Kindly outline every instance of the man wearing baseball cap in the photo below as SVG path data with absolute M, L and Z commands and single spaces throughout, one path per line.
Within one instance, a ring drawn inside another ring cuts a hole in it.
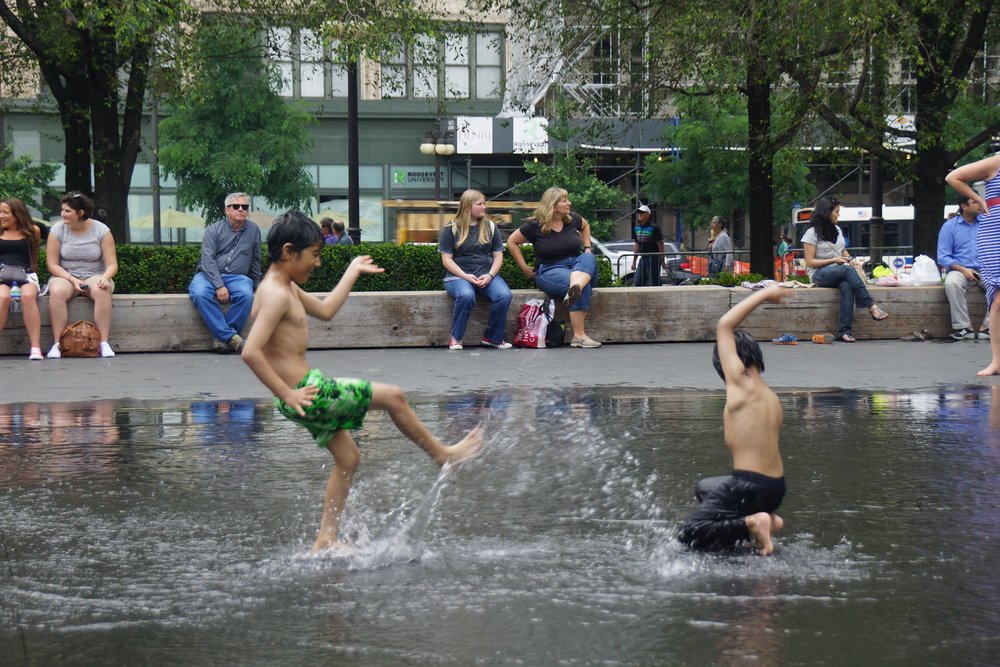
M 636 209 L 636 221 L 633 227 L 632 238 L 634 242 L 634 253 L 632 267 L 634 273 L 633 286 L 661 286 L 660 267 L 666 268 L 662 230 L 651 220 L 651 212 L 649 207 L 643 204 Z

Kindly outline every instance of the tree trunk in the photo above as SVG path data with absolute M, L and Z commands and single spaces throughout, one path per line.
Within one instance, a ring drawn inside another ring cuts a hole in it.
M 74 191 L 92 194 L 93 186 L 91 179 L 91 148 L 90 119 L 85 107 L 75 103 L 60 104 L 60 113 L 64 134 L 65 187 L 67 192 Z
M 773 228 L 773 150 L 771 140 L 770 84 L 766 72 L 752 59 L 747 66 L 747 81 L 746 89 L 749 131 L 748 140 L 750 257 L 751 271 L 762 275 L 766 278 L 774 278 L 773 248 L 772 244 Z

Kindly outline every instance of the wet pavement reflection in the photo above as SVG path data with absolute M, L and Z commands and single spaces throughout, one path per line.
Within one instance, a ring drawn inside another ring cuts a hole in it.
M 684 551 L 674 540 L 677 524 L 694 508 L 693 487 L 698 478 L 726 472 L 730 461 L 722 440 L 722 393 L 615 389 L 519 390 L 420 398 L 413 405 L 419 416 L 448 441 L 481 423 L 487 439 L 482 456 L 458 469 L 439 473 L 380 413 L 372 414 L 357 435 L 363 459 L 344 518 L 344 532 L 359 548 L 352 558 L 309 558 L 331 457 L 263 401 L 33 403 L 0 405 L 0 664 L 82 664 L 191 663 L 388 665 L 501 663 L 542 664 L 965 664 L 990 663 L 1000 647 L 1000 585 L 994 576 L 1000 560 L 1000 386 L 902 393 L 812 392 L 783 394 L 782 448 L 789 490 L 781 511 L 787 522 L 774 557 L 700 555 Z

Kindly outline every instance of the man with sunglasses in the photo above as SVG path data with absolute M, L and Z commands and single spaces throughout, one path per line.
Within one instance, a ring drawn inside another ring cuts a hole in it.
M 244 343 L 241 333 L 251 311 L 254 292 L 262 277 L 261 252 L 261 230 L 249 219 L 250 195 L 239 192 L 227 195 L 225 202 L 225 217 L 207 227 L 203 238 L 201 257 L 195 274 L 189 286 L 189 295 L 213 336 L 212 348 L 215 353 L 225 354 L 242 351 Z M 224 314 L 222 304 L 230 304 L 228 309 Z

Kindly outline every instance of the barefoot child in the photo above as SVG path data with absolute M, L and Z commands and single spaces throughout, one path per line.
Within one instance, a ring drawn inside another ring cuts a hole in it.
M 306 360 L 308 341 L 307 315 L 329 321 L 343 305 L 359 275 L 383 272 L 368 256 L 358 256 L 350 264 L 336 287 L 322 299 L 303 291 L 297 284 L 306 282 L 314 269 L 320 266 L 320 254 L 324 244 L 321 228 L 301 212 L 291 211 L 278 217 L 268 233 L 267 244 L 271 265 L 258 288 L 252 309 L 253 324 L 241 357 L 261 381 L 274 395 L 275 406 L 287 418 L 303 425 L 310 433 L 318 446 L 328 448 L 336 463 L 327 483 L 321 525 L 312 553 L 342 546 L 337 537 L 339 522 L 361 454 L 348 430 L 360 428 L 369 409 L 386 410 L 401 432 L 425 451 L 438 465 L 466 460 L 478 451 L 482 443 L 481 433 L 475 428 L 457 445 L 447 446 L 433 436 L 419 420 L 398 387 L 357 379 L 327 378 L 320 371 L 310 368 Z
M 734 330 L 759 304 L 765 301 L 779 303 L 789 290 L 775 286 L 755 293 L 732 308 L 718 322 L 713 364 L 726 385 L 726 403 L 724 411 L 724 439 L 733 456 L 733 473 L 728 477 L 702 480 L 695 491 L 701 506 L 684 522 L 678 537 L 680 541 L 694 549 L 708 551 L 731 549 L 752 537 L 760 554 L 769 556 L 773 551 L 772 534 L 779 531 L 784 522 L 774 513 L 786 493 L 778 441 L 783 416 L 778 398 L 761 379 L 764 364 L 760 347 L 748 333 Z

